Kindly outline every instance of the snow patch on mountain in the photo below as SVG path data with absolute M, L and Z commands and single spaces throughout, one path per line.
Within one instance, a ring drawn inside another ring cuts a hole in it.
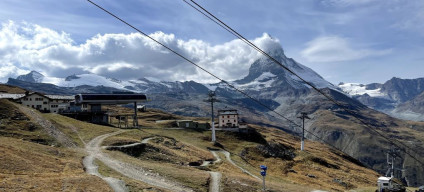
M 130 86 L 134 85 L 133 83 L 126 81 L 121 81 L 114 79 L 108 78 L 94 74 L 81 74 L 79 75 L 73 75 L 73 78 L 63 78 L 49 77 L 45 77 L 42 82 L 43 83 L 48 83 L 63 87 L 74 87 L 83 85 L 96 86 L 102 86 L 109 87 L 126 90 L 125 86 Z
M 36 71 L 31 71 L 31 72 L 25 75 L 21 75 L 16 78 L 19 80 L 35 83 L 41 83 L 43 81 L 44 77 L 44 75 Z
M 362 95 L 367 94 L 372 97 L 386 97 L 387 95 L 381 92 L 381 88 L 373 89 L 367 89 L 367 87 L 365 85 L 357 83 L 343 83 L 339 84 L 339 87 L 346 93 L 353 96 L 358 95 Z
M 291 70 L 298 75 L 303 79 L 308 82 L 313 84 L 315 87 L 320 88 L 327 88 L 327 87 L 332 89 L 337 90 L 337 87 L 327 81 L 314 71 L 311 69 L 301 64 L 296 62 L 296 65 L 297 63 L 298 67 L 290 67 Z M 290 74 L 291 79 L 301 81 L 299 78 L 292 74 Z
M 275 80 L 276 75 L 275 75 L 270 72 L 264 72 L 258 77 L 252 81 L 248 83 L 244 84 L 235 84 L 236 87 L 244 89 L 250 89 L 258 91 L 263 88 L 269 88 Z

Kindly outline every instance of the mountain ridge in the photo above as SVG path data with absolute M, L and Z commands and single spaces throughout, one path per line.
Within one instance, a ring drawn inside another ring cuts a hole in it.
M 359 84 L 351 83 L 343 83 L 339 84 L 339 87 L 354 98 L 360 101 L 364 104 L 372 108 L 395 117 L 407 120 L 424 121 L 424 115 L 422 115 L 423 110 L 420 110 L 421 106 L 420 98 L 424 92 L 424 78 L 408 79 L 403 79 L 394 77 L 384 83 Z M 411 104 L 415 102 L 415 105 Z

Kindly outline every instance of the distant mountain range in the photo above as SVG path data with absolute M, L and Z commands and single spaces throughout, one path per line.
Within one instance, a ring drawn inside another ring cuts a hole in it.
M 389 142 L 374 134 L 351 115 L 313 90 L 303 82 L 266 57 L 262 57 L 251 64 L 248 75 L 243 78 L 230 83 L 274 110 L 299 124 L 298 115 L 302 112 L 308 113 L 311 118 L 305 125 L 307 138 L 317 140 L 316 136 L 346 152 L 368 166 L 382 173 L 386 172 L 386 151 L 391 147 Z M 237 109 L 241 115 L 242 121 L 275 127 L 297 135 L 301 132 L 301 128 L 293 125 L 273 112 L 229 87 L 223 82 L 211 84 L 203 84 L 192 81 L 180 82 L 157 82 L 142 78 L 126 81 L 108 78 L 93 74 L 72 75 L 65 78 L 45 77 L 39 73 L 34 71 L 14 79 L 10 78 L 7 84 L 13 85 L 50 94 L 71 94 L 92 92 L 109 93 L 115 91 L 130 91 L 146 93 L 151 100 L 145 104 L 150 107 L 159 108 L 177 114 L 189 116 L 210 116 L 210 103 L 204 102 L 209 91 L 214 90 L 220 102 L 216 103 L 216 109 L 227 107 Z M 356 117 L 369 124 L 385 134 L 389 138 L 395 138 L 411 146 L 418 151 L 420 157 L 424 157 L 424 123 L 412 123 L 396 119 L 374 110 L 386 111 L 407 111 L 412 106 L 423 102 L 422 80 L 409 80 L 393 79 L 383 84 L 377 84 L 363 85 L 347 83 L 336 86 L 327 81 L 314 71 L 290 58 L 286 57 L 281 47 L 275 47 L 271 50 L 266 50 L 270 55 L 333 98 L 354 113 Z M 403 153 L 403 158 L 396 163 L 399 167 L 403 167 L 408 170 L 404 172 L 404 176 L 410 186 L 424 185 L 424 168 Z
M 382 84 L 374 83 L 365 85 L 361 84 L 347 83 L 340 83 L 339 87 L 354 98 L 366 105 L 372 108 L 401 119 L 420 121 L 424 121 L 424 78 L 408 79 L 393 78 Z

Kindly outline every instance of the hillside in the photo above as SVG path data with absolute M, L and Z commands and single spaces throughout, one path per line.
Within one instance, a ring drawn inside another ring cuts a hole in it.
M 4 84 L 0 84 L 0 94 L 3 93 L 20 94 L 26 93 L 25 92 L 26 90 L 22 88 L 10 85 Z
M 93 162 L 99 166 L 99 173 L 105 177 L 111 177 L 122 180 L 130 191 L 146 190 L 159 191 L 167 190 L 152 183 L 146 185 L 145 177 L 161 178 L 182 187 L 194 189 L 196 191 L 208 191 L 211 180 L 210 173 L 212 172 L 222 175 L 219 183 L 223 191 L 258 191 L 261 186 L 261 181 L 243 172 L 239 166 L 259 178 L 259 165 L 264 164 L 268 165 L 267 187 L 273 191 L 310 191 L 314 189 L 341 191 L 348 189 L 367 188 L 374 186 L 378 173 L 364 167 L 357 161 L 318 142 L 306 141 L 306 152 L 299 152 L 299 139 L 277 129 L 250 125 L 255 131 L 248 135 L 224 132 L 217 132 L 217 138 L 222 148 L 214 146 L 210 142 L 210 131 L 198 131 L 187 129 L 168 129 L 162 125 L 157 127 L 152 123 L 154 119 L 162 119 L 172 117 L 179 117 L 156 110 L 142 114 L 145 118 L 140 121 L 142 126 L 150 125 L 148 128 L 124 130 L 85 123 L 55 114 L 47 114 L 29 113 L 25 107 L 20 107 L 2 99 L 1 114 L 8 115 L 2 117 L 1 147 L 6 156 L 1 157 L 1 176 L 5 181 L 0 187 L 10 190 L 31 190 L 56 191 L 60 188 L 74 190 L 97 190 L 106 191 L 110 190 L 107 183 L 98 178 L 85 173 L 81 159 L 88 154 L 82 150 L 99 136 L 104 135 L 102 145 L 115 146 L 142 141 L 143 139 L 150 138 L 142 147 L 129 150 L 101 150 L 102 156 L 95 156 L 99 159 Z M 73 145 L 62 144 L 55 135 L 51 136 L 43 126 L 39 126 L 36 117 L 50 122 L 53 127 L 65 135 Z M 102 158 L 109 158 L 121 164 L 139 167 L 140 171 L 144 171 L 142 175 L 126 175 L 116 168 L 120 164 L 110 167 L 110 162 Z M 214 152 L 222 160 L 206 167 L 193 167 L 188 165 L 215 159 Z M 227 151 L 234 164 L 226 159 Z M 7 113 L 11 110 L 15 115 Z M 21 118 L 15 118 L 18 113 Z M 11 125 L 6 127 L 4 123 Z
M 103 191 L 112 191 L 100 178 L 86 174 L 80 160 L 85 154 L 74 148 L 59 147 L 62 146 L 56 139 L 48 134 L 46 130 L 21 111 L 16 105 L 4 100 L 0 100 L 0 151 L 2 155 L 0 157 L 0 191 L 94 191 L 98 190 Z

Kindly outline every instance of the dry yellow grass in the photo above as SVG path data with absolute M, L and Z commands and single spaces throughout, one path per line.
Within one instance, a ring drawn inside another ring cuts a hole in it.
M 0 191 L 112 191 L 104 181 L 97 177 L 86 174 L 81 163 L 83 154 L 76 150 L 48 146 L 25 141 L 18 139 L 6 137 L 0 137 L 0 165 Z
M 19 87 L 3 84 L 0 84 L 0 94 L 1 92 L 5 93 L 18 94 L 22 94 L 26 92 L 26 90 Z
M 268 165 L 267 187 L 272 191 L 309 191 L 316 189 L 335 191 L 374 189 L 377 173 L 350 161 L 344 156 L 317 142 L 307 141 L 306 152 L 300 152 L 298 147 L 299 139 L 282 131 L 276 129 L 250 125 L 261 134 L 264 140 L 247 140 L 236 133 L 217 131 L 217 140 L 225 149 L 231 153 L 231 157 L 237 164 L 255 175 L 259 176 L 259 165 Z M 150 170 L 170 179 L 181 183 L 198 191 L 208 191 L 210 176 L 205 170 L 187 166 L 189 162 L 213 159 L 213 155 L 209 152 L 207 148 L 218 148 L 210 142 L 210 131 L 198 131 L 189 129 L 179 130 L 170 130 L 156 127 L 153 119 L 171 116 L 160 111 L 147 112 L 151 117 L 140 121 L 146 124 L 151 123 L 150 128 L 134 129 L 106 139 L 102 145 L 111 145 L 128 142 L 138 142 L 145 138 L 155 136 L 156 138 L 149 141 L 148 147 L 155 150 L 143 152 L 139 157 L 133 157 L 118 151 L 104 151 L 114 158 Z M 0 151 L 7 155 L 0 157 L 0 187 L 18 186 L 13 190 L 51 190 L 58 191 L 62 190 L 107 191 L 111 189 L 99 178 L 85 174 L 81 164 L 81 160 L 84 154 L 76 150 L 40 145 L 14 138 L 1 137 L 0 144 Z M 97 136 L 119 130 L 114 128 L 82 122 L 55 114 L 44 114 L 42 115 L 82 147 L 83 141 L 87 142 Z M 223 191 L 260 191 L 262 182 L 244 173 L 224 159 L 224 155 L 220 154 L 223 162 L 206 168 L 222 173 L 221 187 Z M 265 144 L 265 140 L 269 143 L 276 143 L 293 148 L 296 157 L 291 160 L 265 156 L 256 150 L 261 145 Z M 125 177 L 111 170 L 98 161 L 101 174 L 122 179 L 132 191 L 165 191 Z M 346 186 L 335 183 L 335 179 L 344 182 Z M 242 152 L 247 150 L 251 153 L 242 157 Z M 93 187 L 87 183 L 93 183 Z

